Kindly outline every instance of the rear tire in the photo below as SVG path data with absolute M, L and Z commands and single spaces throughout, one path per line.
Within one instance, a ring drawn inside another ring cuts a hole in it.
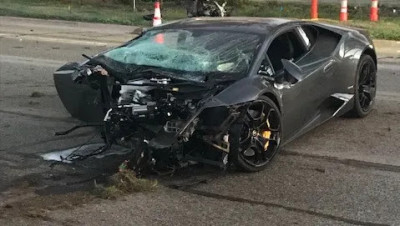
M 355 81 L 354 86 L 354 104 L 353 109 L 349 111 L 347 115 L 353 117 L 362 118 L 368 115 L 372 111 L 375 101 L 377 83 L 376 75 L 377 77 L 377 67 L 372 57 L 368 55 L 362 55 L 361 59 L 360 59 L 358 67 Z
M 229 138 L 230 146 L 229 160 L 233 162 L 238 168 L 248 172 L 256 172 L 266 168 L 279 150 L 281 138 L 281 118 L 279 110 L 275 103 L 270 99 L 266 97 L 260 97 L 259 99 L 250 104 L 246 110 L 246 114 L 233 125 L 230 130 L 230 134 Z

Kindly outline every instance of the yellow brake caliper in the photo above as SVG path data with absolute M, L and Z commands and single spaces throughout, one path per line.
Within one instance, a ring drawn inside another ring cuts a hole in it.
M 264 146 L 264 150 L 266 151 L 268 149 L 269 145 L 269 140 L 271 137 L 271 131 L 267 130 L 263 132 L 262 135 L 263 138 L 268 139 Z M 270 124 L 268 119 L 267 122 L 268 128 L 270 128 Z

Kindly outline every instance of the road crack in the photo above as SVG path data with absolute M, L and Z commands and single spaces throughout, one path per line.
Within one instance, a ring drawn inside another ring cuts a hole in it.
M 315 216 L 323 218 L 342 222 L 356 225 L 369 226 L 386 226 L 390 224 L 362 221 L 324 213 L 312 210 L 303 209 L 284 205 L 270 202 L 257 201 L 248 199 L 231 196 L 223 195 L 205 191 L 201 191 L 188 188 L 190 189 L 176 189 L 184 192 L 201 196 L 220 200 L 224 200 L 249 204 L 254 205 L 261 205 L 267 207 L 278 208 L 283 209 L 289 211 Z
M 279 155 L 286 156 L 297 156 L 307 158 L 323 160 L 333 163 L 360 168 L 374 169 L 376 170 L 392 172 L 396 172 L 396 173 L 400 172 L 400 166 L 387 164 L 377 163 L 359 160 L 351 159 L 343 159 L 335 157 L 329 156 L 322 156 L 310 154 L 306 154 L 293 151 L 283 151 Z

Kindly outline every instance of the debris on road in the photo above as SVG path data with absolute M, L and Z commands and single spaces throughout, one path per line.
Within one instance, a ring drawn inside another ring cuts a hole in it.
M 41 103 L 34 101 L 29 101 L 28 104 L 31 105 L 38 105 Z
M 109 178 L 109 181 L 106 186 L 95 184 L 94 194 L 100 198 L 109 199 L 114 199 L 121 196 L 131 193 L 140 192 L 148 192 L 155 191 L 158 186 L 157 180 L 152 180 L 137 178 L 135 173 L 131 170 L 125 170 L 117 173 L 113 175 Z
M 39 98 L 45 96 L 45 94 L 40 92 L 35 91 L 31 93 L 30 97 L 35 98 Z
M 60 162 L 65 163 L 70 163 L 75 160 L 82 160 L 92 156 L 99 159 L 112 155 L 127 155 L 132 152 L 132 150 L 116 145 L 113 146 L 113 148 L 108 150 L 107 153 L 103 154 L 100 153 L 102 148 L 104 147 L 104 143 L 96 143 L 92 144 L 86 144 L 62 150 L 58 150 L 43 154 L 41 156 L 44 160 Z

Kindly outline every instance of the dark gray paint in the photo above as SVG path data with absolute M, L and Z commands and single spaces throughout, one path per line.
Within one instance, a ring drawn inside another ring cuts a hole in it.
M 152 29 L 178 29 L 182 28 L 226 30 L 265 34 L 265 40 L 247 76 L 231 85 L 209 100 L 202 109 L 210 107 L 235 105 L 252 101 L 262 95 L 273 96 L 281 110 L 282 117 L 283 145 L 295 138 L 335 116 L 342 114 L 351 109 L 354 103 L 352 97 L 345 101 L 332 96 L 336 94 L 354 94 L 353 86 L 355 82 L 355 76 L 359 59 L 365 51 L 369 50 L 376 61 L 376 56 L 373 44 L 369 37 L 362 32 L 353 29 L 336 26 L 303 21 L 269 18 L 194 18 L 171 23 Z M 303 62 L 301 67 L 302 73 L 302 79 L 296 83 L 284 85 L 273 81 L 257 73 L 262 61 L 265 57 L 265 53 L 273 39 L 283 32 L 301 25 L 307 24 L 321 27 L 342 35 L 342 38 L 332 55 L 326 58 L 311 62 Z M 85 88 L 78 85 L 72 85 L 66 80 L 70 79 L 70 75 L 59 73 L 54 74 L 57 90 L 64 104 L 73 116 L 83 120 L 87 119 L 88 115 L 99 115 L 99 106 L 76 100 L 87 100 L 94 99 L 97 94 L 85 92 Z M 72 95 L 70 89 L 81 90 Z

